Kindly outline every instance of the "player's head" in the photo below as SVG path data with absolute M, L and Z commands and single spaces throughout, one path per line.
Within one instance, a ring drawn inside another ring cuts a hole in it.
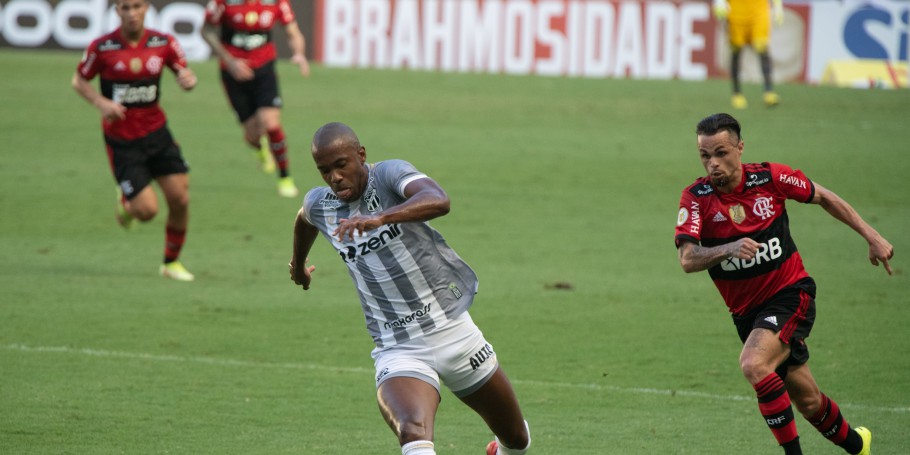
M 144 30 L 144 19 L 149 6 L 148 0 L 114 0 L 115 9 L 122 22 L 121 28 L 125 35 L 130 38 L 138 38 Z
M 323 179 L 329 186 L 338 198 L 346 202 L 354 201 L 362 195 L 366 187 L 369 172 L 365 165 L 366 161 L 365 149 L 352 129 L 345 124 L 336 122 L 327 124 L 319 128 L 314 135 L 311 147 L 314 161 Z
M 742 139 L 741 132 L 741 127 L 738 121 L 730 115 L 725 113 L 717 113 L 704 118 L 697 124 L 696 131 L 696 135 L 714 135 L 721 131 L 726 130 L 735 135 L 736 140 Z
M 722 190 L 731 190 L 738 184 L 742 174 L 741 168 L 742 164 L 741 160 L 744 144 L 741 137 L 741 128 L 739 122 L 728 114 L 720 113 L 706 117 L 699 122 L 696 128 L 698 150 L 703 165 L 714 186 Z

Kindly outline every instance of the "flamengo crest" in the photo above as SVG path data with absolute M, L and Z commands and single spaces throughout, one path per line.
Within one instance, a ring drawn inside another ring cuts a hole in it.
M 772 199 L 768 197 L 757 197 L 752 210 L 754 214 L 760 216 L 763 221 L 773 216 L 775 213 L 773 209 Z

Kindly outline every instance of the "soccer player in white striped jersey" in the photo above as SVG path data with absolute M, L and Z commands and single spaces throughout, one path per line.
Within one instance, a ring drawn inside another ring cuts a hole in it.
M 481 416 L 497 438 L 487 446 L 487 454 L 525 454 L 530 444 L 529 430 L 512 387 L 493 350 L 468 313 L 479 283 L 474 272 L 447 244 L 441 234 L 427 224 L 429 220 L 448 214 L 451 204 L 444 189 L 405 160 L 390 160 L 367 164 L 365 149 L 350 126 L 329 122 L 315 133 L 311 147 L 315 164 L 327 185 L 309 190 L 295 222 L 293 255 L 289 266 L 292 281 L 308 290 L 315 267 L 308 264 L 307 255 L 320 232 L 332 245 L 348 268 L 359 295 L 367 326 L 376 346 L 372 353 L 376 368 L 377 398 L 382 415 L 398 439 L 403 455 L 435 455 L 433 440 L 435 416 L 440 402 L 440 380 L 461 400 Z

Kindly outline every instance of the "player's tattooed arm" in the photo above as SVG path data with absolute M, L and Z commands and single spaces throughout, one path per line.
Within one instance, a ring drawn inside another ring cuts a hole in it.
M 757 252 L 760 244 L 751 238 L 745 237 L 729 243 L 711 247 L 705 247 L 689 241 L 684 241 L 678 248 L 679 261 L 684 271 L 688 273 L 703 271 L 708 269 L 726 260 L 734 257 L 740 259 L 748 260 L 753 258 Z

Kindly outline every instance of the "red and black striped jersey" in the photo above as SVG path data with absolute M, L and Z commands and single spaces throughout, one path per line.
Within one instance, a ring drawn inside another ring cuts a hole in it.
M 777 163 L 749 163 L 742 166 L 743 180 L 729 195 L 716 191 L 708 177 L 702 177 L 683 190 L 680 201 L 675 239 L 678 248 L 685 240 L 710 247 L 749 237 L 761 244 L 759 250 L 752 260 L 730 258 L 709 269 L 709 273 L 731 313 L 741 315 L 761 304 L 781 289 L 792 284 L 808 275 L 790 233 L 785 203 L 787 199 L 808 203 L 814 198 L 815 186 L 801 171 Z
M 78 73 L 89 81 L 99 74 L 101 95 L 127 107 L 125 120 L 103 120 L 104 134 L 119 139 L 130 140 L 145 136 L 165 125 L 166 117 L 159 105 L 161 75 L 164 68 L 169 68 L 176 73 L 187 65 L 185 56 L 177 40 L 171 35 L 148 29 L 135 46 L 122 36 L 120 28 L 95 40 L 90 44 L 77 68 Z
M 275 59 L 277 53 L 272 37 L 272 28 L 279 22 L 286 26 L 295 20 L 294 13 L 288 0 L 211 0 L 207 3 L 205 20 L 209 23 L 221 27 L 221 43 L 232 56 L 246 60 L 251 68 L 256 69 Z

